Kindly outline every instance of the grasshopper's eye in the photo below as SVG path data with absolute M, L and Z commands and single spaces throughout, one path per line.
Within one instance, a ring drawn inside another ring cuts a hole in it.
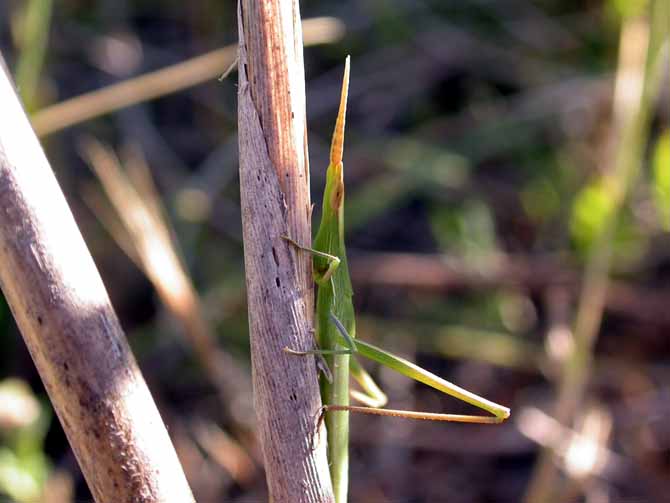
M 333 189 L 331 199 L 331 206 L 336 212 L 341 207 L 344 197 L 344 185 L 342 180 L 340 176 L 340 178 Z

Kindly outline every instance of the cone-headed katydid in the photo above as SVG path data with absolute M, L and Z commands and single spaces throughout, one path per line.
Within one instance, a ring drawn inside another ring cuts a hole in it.
M 349 57 L 346 58 L 339 112 L 333 136 L 323 198 L 321 222 L 311 249 L 287 237 L 283 237 L 298 248 L 313 254 L 313 277 L 318 286 L 316 319 L 318 350 L 305 351 L 285 350 L 294 354 L 312 354 L 323 355 L 332 376 L 323 379 L 321 389 L 328 439 L 328 454 L 336 501 L 340 503 L 346 502 L 348 481 L 348 459 L 349 411 L 418 419 L 475 423 L 498 423 L 509 417 L 510 410 L 455 385 L 400 357 L 355 338 L 355 316 L 352 298 L 353 292 L 348 267 L 344 239 L 344 212 L 343 150 L 345 119 L 349 79 Z M 442 414 L 382 409 L 386 402 L 386 397 L 357 361 L 356 354 L 371 359 L 404 375 L 489 412 L 492 416 Z M 370 407 L 357 407 L 349 405 L 349 386 L 350 372 L 366 393 L 352 391 L 351 395 Z

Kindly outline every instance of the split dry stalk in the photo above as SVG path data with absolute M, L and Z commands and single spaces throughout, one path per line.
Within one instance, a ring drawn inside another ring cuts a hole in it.
M 255 405 L 271 502 L 331 502 L 333 498 L 323 432 L 317 430 L 317 418 L 321 403 L 314 359 L 294 357 L 283 352 L 283 347 L 308 347 L 313 344 L 313 296 L 310 258 L 305 254 L 297 254 L 282 237 L 287 235 L 303 243 L 311 242 L 310 227 L 311 208 L 309 192 L 302 34 L 298 0 L 271 0 L 262 2 L 240 0 L 238 15 L 239 36 L 238 105 L 241 201 Z
M 94 498 L 98 503 L 135 502 L 163 502 L 186 503 L 194 501 L 183 472 L 154 402 L 129 347 L 98 272 L 39 143 L 17 98 L 8 74 L 0 69 L 0 216 L 0 284 Z

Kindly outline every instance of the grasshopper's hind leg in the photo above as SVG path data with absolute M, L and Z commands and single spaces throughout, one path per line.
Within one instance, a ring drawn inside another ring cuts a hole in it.
M 362 392 L 357 390 L 350 390 L 350 396 L 356 400 L 370 407 L 382 407 L 387 404 L 388 399 L 386 395 L 368 373 L 360 364 L 356 358 L 351 358 L 349 365 L 351 376 L 356 380 L 363 390 Z M 358 352 L 355 340 L 348 332 L 340 320 L 339 320 L 331 310 L 329 317 L 341 335 L 344 342 L 351 352 L 352 355 Z
M 388 401 L 386 394 L 382 391 L 375 381 L 361 365 L 357 358 L 353 357 L 350 360 L 350 376 L 358 383 L 362 390 L 350 389 L 350 396 L 355 400 L 369 407 L 384 407 Z

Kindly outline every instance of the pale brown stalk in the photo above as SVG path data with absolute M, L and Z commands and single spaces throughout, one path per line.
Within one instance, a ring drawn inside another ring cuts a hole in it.
M 17 98 L 7 73 L 0 69 L 0 216 L 0 284 L 94 498 L 98 503 L 139 502 L 192 503 L 193 498 L 167 432 L 126 340 L 101 279 L 39 143 Z

